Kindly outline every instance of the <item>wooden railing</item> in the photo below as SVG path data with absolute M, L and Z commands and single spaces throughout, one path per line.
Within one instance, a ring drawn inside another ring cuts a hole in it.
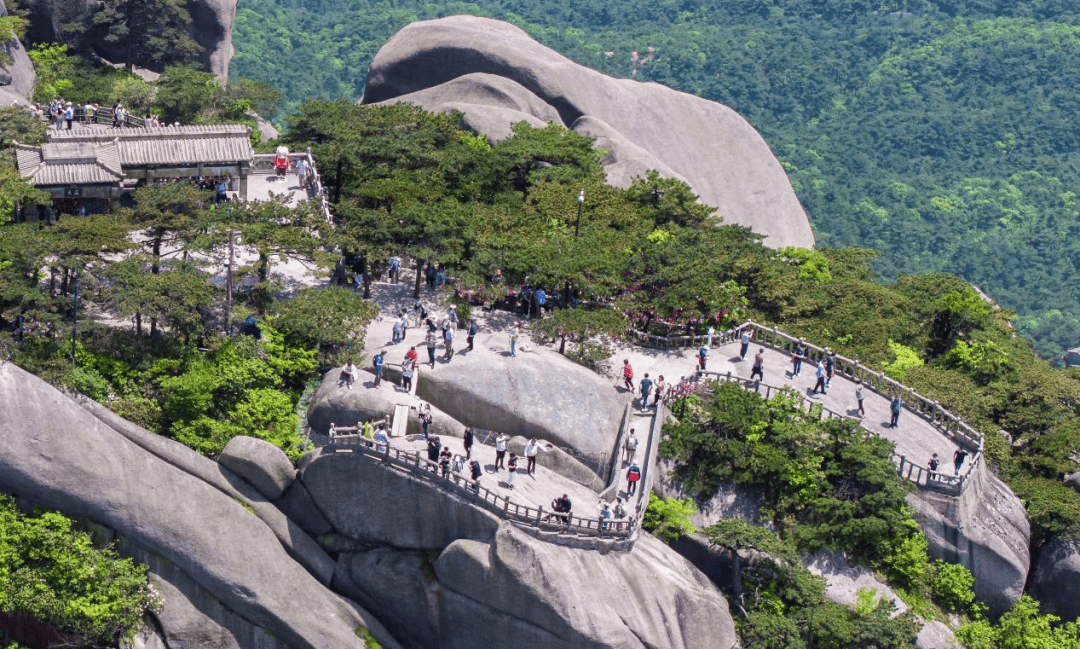
M 589 537 L 618 539 L 631 537 L 637 528 L 639 519 L 634 517 L 627 519 L 605 519 L 580 517 L 575 515 L 517 503 L 482 486 L 478 482 L 453 471 L 447 471 L 444 476 L 440 465 L 425 458 L 418 451 L 406 451 L 352 433 L 353 428 L 347 429 L 348 443 L 344 443 L 346 436 L 333 435 L 329 449 L 335 452 L 339 449 L 356 452 L 379 461 L 388 467 L 411 475 L 432 486 L 457 495 L 509 522 L 545 531 Z

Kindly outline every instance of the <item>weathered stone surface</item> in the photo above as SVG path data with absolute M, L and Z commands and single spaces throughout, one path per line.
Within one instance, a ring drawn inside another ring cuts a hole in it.
M 332 531 L 332 527 L 318 509 L 316 504 L 304 485 L 297 479 L 274 504 L 290 519 L 311 535 L 317 537 Z
M 932 620 L 924 625 L 920 630 L 916 638 L 916 645 L 917 649 L 960 649 L 961 646 L 950 628 L 942 622 L 936 620 Z
M 835 602 L 851 606 L 856 603 L 858 591 L 865 588 L 875 591 L 875 600 L 892 600 L 896 607 L 894 616 L 904 612 L 909 608 L 896 594 L 893 590 L 876 578 L 871 570 L 861 566 L 851 566 L 840 551 L 820 551 L 803 559 L 803 565 L 812 573 L 826 579 L 826 598 Z
M 392 417 L 397 404 L 411 404 L 407 434 L 420 434 L 422 429 L 415 406 L 421 402 L 413 397 L 397 391 L 388 382 L 378 389 L 372 388 L 374 375 L 362 371 L 353 388 L 348 389 L 338 384 L 340 368 L 336 368 L 326 374 L 320 387 L 313 398 L 308 413 L 308 423 L 312 430 L 321 435 L 327 434 L 331 422 L 339 427 L 355 425 L 359 422 Z M 432 404 L 432 420 L 431 433 L 461 438 L 466 426 Z
M 513 357 L 502 353 L 457 355 L 452 362 L 420 375 L 418 395 L 465 425 L 539 439 L 572 448 L 602 463 L 612 453 L 624 412 L 625 402 L 612 382 L 546 348 L 539 347 Z
M 599 493 L 605 487 L 604 483 L 595 472 L 569 454 L 555 446 L 548 449 L 545 445 L 537 457 L 537 465 L 542 466 L 577 483 L 587 487 Z M 508 450 L 524 458 L 524 448 L 529 440 L 525 437 L 515 436 L 510 439 L 507 444 Z
M 1046 544 L 1039 552 L 1035 567 L 1030 592 L 1044 606 L 1044 611 L 1057 615 L 1065 620 L 1074 620 L 1080 617 L 1080 540 L 1056 538 Z
M 302 469 L 301 479 L 320 510 L 337 532 L 360 541 L 413 549 L 441 548 L 460 538 L 486 540 L 491 538 L 501 522 L 495 516 L 471 506 L 459 496 L 427 485 L 403 472 L 387 469 L 377 459 L 349 451 L 335 453 L 331 447 L 326 447 Z
M 295 480 L 296 472 L 288 458 L 282 450 L 267 441 L 247 436 L 238 436 L 229 441 L 219 457 L 218 462 L 249 482 L 263 495 L 270 500 L 277 499 Z
M 1023 505 L 1014 493 L 981 463 L 973 474 L 961 497 L 956 498 L 923 490 L 912 492 L 907 499 L 914 509 L 916 517 L 928 539 L 930 557 L 965 565 L 975 576 L 974 590 L 994 614 L 1004 613 L 1023 592 L 1030 564 L 1030 521 Z
M 1074 473 L 1066 475 L 1064 481 L 1064 485 L 1070 486 L 1080 492 L 1080 471 Z
M 234 500 L 245 503 L 273 532 L 287 552 L 323 584 L 329 584 L 334 568 L 334 562 L 313 539 L 275 507 L 251 484 L 226 467 L 199 455 L 189 448 L 165 438 L 151 433 L 121 418 L 99 404 L 80 395 L 76 400 L 78 404 L 105 424 L 144 451 L 217 489 Z
M 236 13 L 237 0 L 187 0 L 187 7 L 192 19 L 189 29 L 190 34 L 203 49 L 199 60 L 204 69 L 213 73 L 223 82 L 227 79 L 229 64 L 234 52 L 232 44 L 231 31 Z M 100 3 L 95 0 L 23 0 L 22 5 L 30 11 L 30 25 L 27 36 L 31 42 L 50 41 L 63 41 L 63 25 L 83 19 L 94 13 Z M 110 61 L 122 60 L 124 53 L 124 43 L 107 43 L 103 38 L 97 40 L 93 46 L 97 54 Z
M 704 576 L 660 542 L 647 536 L 639 540 L 633 551 L 604 553 L 567 548 L 537 540 L 508 525 L 502 527 L 491 544 L 469 540 L 454 541 L 434 562 L 434 580 L 428 558 L 416 552 L 378 550 L 341 557 L 333 585 L 360 602 L 382 602 L 383 622 L 409 646 L 455 649 L 481 646 L 524 647 L 545 649 L 642 648 L 646 647 L 727 649 L 737 643 L 726 601 Z
M 12 40 L 3 45 L 3 49 L 7 56 L 11 58 L 12 62 L 6 66 L 0 66 L 0 107 L 8 106 L 14 103 L 24 104 L 31 95 L 36 78 L 36 73 L 23 45 L 19 40 Z M 7 16 L 8 12 L 4 4 L 0 1 L 0 16 Z
M 764 503 L 764 496 L 761 491 L 726 482 L 720 485 L 715 496 L 705 503 L 697 506 L 697 511 L 691 518 L 691 522 L 699 529 L 703 529 L 723 519 L 734 518 L 741 518 L 751 523 L 769 526 L 767 522 L 761 522 L 758 515 L 761 507 Z M 672 462 L 665 460 L 658 460 L 655 466 L 657 479 L 652 482 L 652 490 L 663 498 L 675 498 L 684 499 L 692 496 L 684 491 L 672 473 L 674 466 Z
M 102 523 L 139 547 L 168 560 L 231 610 L 256 625 L 267 629 L 295 649 L 352 646 L 355 642 L 354 626 L 368 627 L 385 648 L 400 646 L 370 614 L 329 591 L 291 558 L 268 525 L 248 511 L 223 491 L 149 452 L 52 387 L 8 362 L 0 366 L 0 490 L 20 495 L 49 508 Z
M 267 121 L 260 115 L 256 113 L 253 115 L 256 121 L 256 127 L 260 133 L 262 142 L 264 143 L 279 137 L 279 132 L 271 123 Z
M 688 181 L 705 204 L 716 206 L 726 222 L 747 226 L 766 237 L 765 245 L 812 247 L 815 239 L 808 220 L 781 166 L 757 131 L 731 108 L 656 84 L 611 78 L 576 63 L 531 39 L 524 31 L 508 23 L 471 16 L 454 16 L 411 24 L 400 31 L 380 51 L 369 68 L 363 103 L 403 101 L 436 111 L 461 110 L 471 126 L 495 139 L 507 136 L 510 123 L 525 120 L 553 121 L 602 138 L 604 148 L 610 152 L 607 168 L 609 182 L 623 187 L 648 168 Z

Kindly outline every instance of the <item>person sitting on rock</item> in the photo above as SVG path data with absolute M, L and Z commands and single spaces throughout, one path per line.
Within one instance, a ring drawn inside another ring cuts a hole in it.
M 339 384 L 343 384 L 350 390 L 355 380 L 356 367 L 350 359 L 343 368 L 340 375 Z

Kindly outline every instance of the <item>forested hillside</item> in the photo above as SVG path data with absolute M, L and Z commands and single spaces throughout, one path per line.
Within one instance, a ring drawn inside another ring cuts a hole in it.
M 1080 173 L 1075 157 L 1080 137 L 1075 90 L 1080 72 L 1080 8 L 1061 3 L 985 1 L 842 2 L 777 0 L 770 2 L 615 2 L 608 0 L 511 4 L 497 0 L 427 4 L 410 0 L 377 3 L 358 0 L 241 0 L 233 39 L 237 50 L 231 74 L 268 82 L 285 94 L 287 110 L 308 96 L 359 98 L 368 64 L 386 40 L 408 22 L 466 12 L 508 20 L 573 59 L 613 75 L 656 81 L 730 105 L 752 121 L 782 160 L 824 246 L 861 245 L 882 251 L 873 268 L 887 279 L 903 273 L 945 271 L 965 277 L 1020 314 L 1016 322 L 1044 356 L 1055 357 L 1080 339 L 1080 229 L 1076 194 Z

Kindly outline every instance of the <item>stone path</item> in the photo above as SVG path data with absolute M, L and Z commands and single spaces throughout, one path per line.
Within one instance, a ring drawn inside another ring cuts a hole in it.
M 937 453 L 941 463 L 939 470 L 951 475 L 953 471 L 952 456 L 958 445 L 930 423 L 906 409 L 901 412 L 897 429 L 888 427 L 891 416 L 889 399 L 866 389 L 864 403 L 866 415 L 859 418 L 854 382 L 836 375 L 825 395 L 810 394 L 816 382 L 815 367 L 809 362 L 804 362 L 799 377 L 791 377 L 792 366 L 789 355 L 766 347 L 764 353 L 763 384 L 793 387 L 806 397 L 835 412 L 858 418 L 863 427 L 873 433 L 891 440 L 896 444 L 896 454 L 925 467 L 932 453 Z M 697 350 L 688 348 L 661 350 L 622 345 L 614 354 L 612 365 L 621 367 L 623 358 L 630 359 L 637 384 L 647 371 L 653 380 L 663 374 L 667 383 L 677 383 L 681 377 L 696 373 Z M 754 356 L 762 347 L 752 341 L 745 360 L 739 358 L 740 342 L 733 342 L 711 350 L 706 370 L 749 379 Z

